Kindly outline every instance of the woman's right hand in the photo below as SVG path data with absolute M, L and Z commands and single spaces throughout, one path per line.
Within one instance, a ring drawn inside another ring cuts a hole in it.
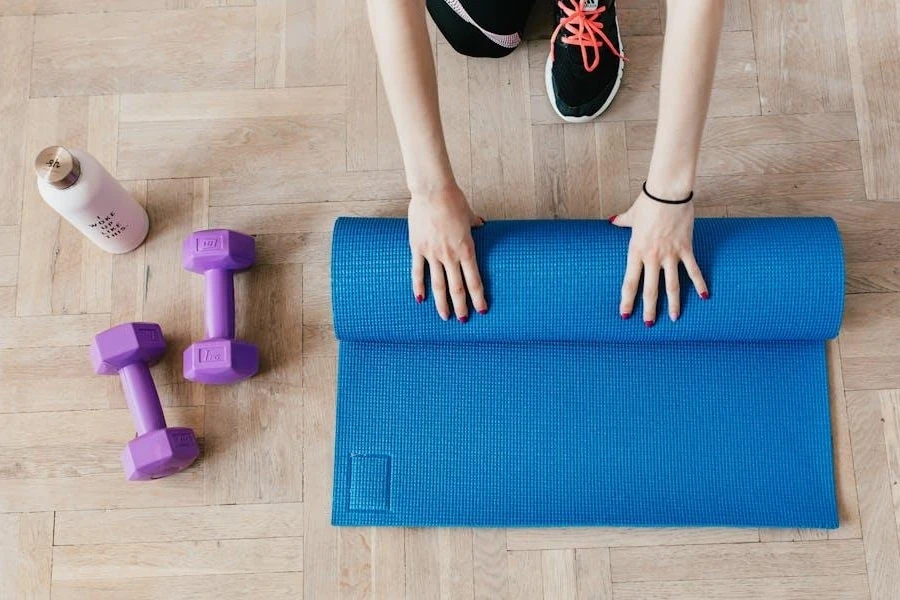
M 450 302 L 457 319 L 464 324 L 468 319 L 467 290 L 474 307 L 480 314 L 486 314 L 488 307 L 476 259 L 471 228 L 483 225 L 484 221 L 472 211 L 463 193 L 457 185 L 451 184 L 425 193 L 413 193 L 408 210 L 409 237 L 412 255 L 412 278 L 413 292 L 417 301 L 422 302 L 425 298 L 425 265 L 427 261 L 436 308 L 442 319 L 447 320 L 451 317 Z

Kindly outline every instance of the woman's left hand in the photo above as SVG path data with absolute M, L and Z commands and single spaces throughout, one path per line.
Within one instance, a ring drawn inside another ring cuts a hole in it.
M 679 263 L 683 263 L 697 293 L 704 299 L 709 299 L 708 289 L 695 259 L 692 246 L 694 215 L 693 202 L 671 205 L 655 201 L 642 192 L 628 211 L 609 219 L 615 226 L 632 228 L 628 252 L 626 270 L 621 292 L 620 313 L 623 318 L 629 318 L 632 313 L 637 292 L 643 271 L 643 320 L 648 327 L 655 323 L 657 316 L 657 305 L 660 271 L 664 273 L 669 317 L 674 322 L 680 315 Z

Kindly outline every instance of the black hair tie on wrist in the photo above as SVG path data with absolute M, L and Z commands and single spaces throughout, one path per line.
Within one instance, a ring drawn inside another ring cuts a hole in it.
M 693 197 L 693 189 L 690 193 L 685 199 L 677 200 L 672 200 L 660 198 L 653 195 L 648 192 L 647 187 L 647 182 L 645 181 L 642 187 L 644 194 L 653 200 L 662 203 L 666 204 L 675 205 L 685 204 L 691 201 Z

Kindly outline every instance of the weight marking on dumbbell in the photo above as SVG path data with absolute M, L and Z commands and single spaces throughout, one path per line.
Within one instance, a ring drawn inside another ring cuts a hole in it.
M 204 363 L 220 362 L 224 360 L 225 354 L 225 349 L 221 346 L 215 346 L 217 347 L 205 348 L 199 348 L 199 362 Z
M 224 247 L 222 236 L 205 236 L 197 238 L 197 252 L 208 252 L 220 250 Z
M 186 433 L 179 433 L 174 436 L 174 444 L 179 447 L 184 446 L 193 445 L 195 439 L 190 434 Z
M 146 342 L 154 342 L 158 341 L 158 333 L 156 329 L 151 327 L 135 327 L 136 333 L 139 340 Z

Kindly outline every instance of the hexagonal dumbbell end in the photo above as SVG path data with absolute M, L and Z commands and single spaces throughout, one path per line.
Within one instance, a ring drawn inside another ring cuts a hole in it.
M 232 271 L 242 270 L 250 267 L 255 259 L 255 241 L 253 237 L 233 231 L 224 229 L 212 229 L 192 233 L 183 243 L 182 259 L 184 268 L 190 271 L 202 274 L 210 270 L 218 269 Z
M 148 432 L 129 441 L 121 456 L 121 460 L 127 479 L 132 481 L 156 479 L 171 475 L 191 465 L 198 458 L 200 450 L 193 431 L 189 428 L 172 427 Z
M 259 352 L 255 346 L 246 342 L 231 339 L 213 338 L 194 343 L 183 353 L 183 371 L 185 378 L 191 381 L 209 384 L 230 384 L 253 376 L 259 370 Z
M 126 323 L 114 327 L 96 335 L 90 347 L 90 358 L 95 372 L 99 374 L 111 375 L 116 373 L 125 366 L 135 363 L 143 363 L 150 367 L 160 360 L 164 354 L 166 345 L 160 326 L 154 323 Z

